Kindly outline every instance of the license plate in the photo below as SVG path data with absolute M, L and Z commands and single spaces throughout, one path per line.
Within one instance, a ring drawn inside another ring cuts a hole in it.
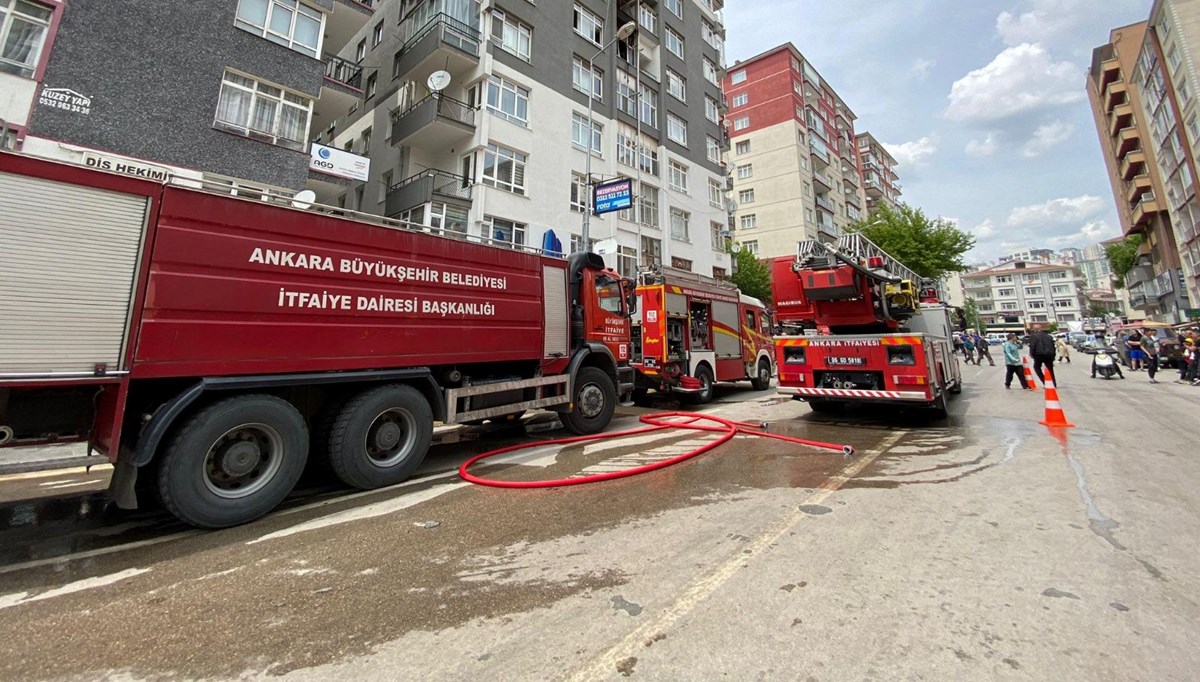
M 826 357 L 826 365 L 849 366 L 861 366 L 865 365 L 865 357 L 847 356 L 840 357 Z

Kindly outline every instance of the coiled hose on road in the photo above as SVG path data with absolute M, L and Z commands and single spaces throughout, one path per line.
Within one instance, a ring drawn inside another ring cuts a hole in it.
M 642 416 L 639 420 L 649 426 L 624 431 L 548 440 L 505 447 L 479 454 L 462 464 L 459 469 L 460 478 L 475 484 L 505 488 L 545 488 L 587 484 L 627 477 L 662 469 L 698 456 L 727 442 L 739 434 L 773 439 L 822 449 L 838 451 L 847 456 L 854 454 L 852 445 L 842 445 L 785 436 L 764 431 L 765 426 L 729 420 L 714 415 L 688 412 L 668 412 Z M 721 434 L 718 438 L 688 452 L 657 462 L 622 470 L 561 479 L 530 481 L 508 481 L 481 477 L 470 473 L 469 468 L 477 462 L 500 455 L 527 449 L 552 445 L 564 445 L 650 433 L 668 429 L 687 429 Z

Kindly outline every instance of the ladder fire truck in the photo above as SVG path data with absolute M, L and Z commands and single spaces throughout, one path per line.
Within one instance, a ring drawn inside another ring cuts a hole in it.
M 780 392 L 807 401 L 815 412 L 835 411 L 852 402 L 865 402 L 925 405 L 941 417 L 946 414 L 947 395 L 961 393 L 961 373 L 952 347 L 952 310 L 940 300 L 935 282 L 923 279 L 860 234 L 845 234 L 833 245 L 807 239 L 799 244 L 796 258 L 775 259 L 772 263 L 772 287 L 780 333 L 775 339 Z
M 635 396 L 643 395 L 649 389 L 690 395 L 695 402 L 706 403 L 712 400 L 714 382 L 749 380 L 756 390 L 768 389 L 774 369 L 770 319 L 763 302 L 742 293 L 731 284 L 685 271 L 665 267 L 642 275 L 636 291 L 640 313 L 633 318 L 633 356 L 630 364 L 636 370 Z

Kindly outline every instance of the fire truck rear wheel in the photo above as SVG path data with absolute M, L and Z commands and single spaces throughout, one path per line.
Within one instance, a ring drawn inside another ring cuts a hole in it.
M 758 363 L 755 377 L 751 381 L 752 388 L 755 390 L 765 390 L 770 387 L 771 375 L 771 369 L 770 362 L 765 359 L 760 359 Z
M 695 378 L 701 383 L 701 390 L 697 393 L 692 394 L 692 401 L 697 404 L 707 404 L 712 401 L 714 394 L 714 376 L 712 371 L 706 364 L 702 364 L 696 369 Z
M 808 403 L 813 412 L 820 413 L 834 413 L 842 411 L 845 407 L 845 403 L 841 401 L 822 399 L 808 399 Z
M 944 390 L 934 400 L 930 405 L 931 411 L 931 415 L 936 419 L 944 419 L 948 417 L 947 394 Z
M 432 410 L 423 395 L 415 388 L 404 385 L 387 385 L 368 390 L 351 399 L 342 409 L 330 430 L 329 461 L 336 475 L 348 485 L 362 489 L 372 489 L 401 482 L 409 477 L 422 461 L 431 443 L 433 427 Z
M 576 375 L 574 383 L 575 394 L 572 398 L 573 406 L 572 411 L 561 414 L 561 420 L 566 428 L 573 433 L 580 435 L 588 435 L 600 432 L 608 425 L 615 410 L 617 398 L 616 391 L 613 381 L 607 373 L 597 367 L 583 367 Z
M 307 424 L 296 408 L 283 399 L 268 395 L 246 395 L 226 399 L 207 407 L 189 419 L 175 435 L 157 466 L 158 489 L 162 502 L 172 514 L 191 525 L 210 528 L 222 528 L 253 521 L 274 509 L 294 487 L 304 470 L 309 448 Z

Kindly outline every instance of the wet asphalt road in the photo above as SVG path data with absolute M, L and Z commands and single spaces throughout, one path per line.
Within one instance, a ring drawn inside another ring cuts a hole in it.
M 945 422 L 889 410 L 857 410 L 830 418 L 768 392 L 726 391 L 709 410 L 729 418 L 769 423 L 771 432 L 856 446 L 855 457 L 746 436 L 671 469 L 613 482 L 548 490 L 509 490 L 465 485 L 454 473 L 460 461 L 485 449 L 562 433 L 517 436 L 469 431 L 434 449 L 417 478 L 391 489 L 359 494 L 309 483 L 273 515 L 247 526 L 216 532 L 189 531 L 161 513 L 119 514 L 103 503 L 104 471 L 0 478 L 0 679 L 133 679 L 283 676 L 299 679 L 801 679 L 1196 679 L 1200 616 L 1193 542 L 1200 534 L 1200 465 L 1193 437 L 1200 390 L 1171 384 L 1150 385 L 1136 372 L 1126 382 L 1094 382 L 1079 364 L 1060 370 L 1064 408 L 1077 428 L 1055 433 L 1040 425 L 1043 396 L 1002 389 L 1003 368 L 964 368 L 969 384 Z M 475 472 L 520 481 L 601 472 L 670 457 L 713 438 L 705 434 L 672 432 L 515 454 Z M 636 409 L 627 411 L 613 428 L 637 427 Z

